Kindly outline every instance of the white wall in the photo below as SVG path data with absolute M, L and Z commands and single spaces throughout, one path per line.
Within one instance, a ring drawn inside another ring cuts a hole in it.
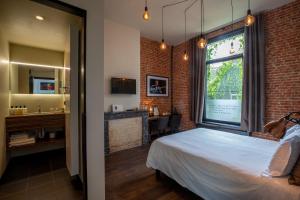
M 79 154 L 79 117 L 78 119 L 79 114 L 78 103 L 79 105 L 78 94 L 78 79 L 79 65 L 78 60 L 79 56 L 78 51 L 79 45 L 78 40 L 79 42 L 79 27 L 71 25 L 70 28 L 70 32 L 69 43 L 66 48 L 67 55 L 70 57 L 66 60 L 71 68 L 71 70 L 69 74 L 71 82 L 70 91 L 71 98 L 69 98 L 70 109 L 71 113 L 70 118 L 70 130 L 69 139 L 68 137 L 65 139 L 70 140 L 70 149 L 67 148 L 67 156 L 70 155 L 69 162 L 70 160 L 69 167 L 69 171 L 71 176 L 80 175 L 79 170 L 79 161 L 80 163 Z M 65 99 L 68 100 L 68 98 Z
M 130 109 L 139 107 L 140 103 L 140 31 L 124 25 L 119 24 L 109 20 L 105 20 L 104 23 L 104 88 L 104 109 L 106 112 L 111 111 L 111 104 L 118 104 L 123 105 L 125 109 Z M 137 91 L 136 95 L 122 94 L 111 94 L 110 82 L 112 77 L 123 78 L 127 78 L 136 79 L 136 87 Z
M 105 182 L 104 159 L 104 114 L 103 110 L 104 100 L 103 92 L 104 72 L 103 52 L 104 46 L 104 17 L 103 13 L 104 5 L 104 0 L 90 0 L 86 1 L 80 0 L 62 0 L 65 2 L 81 8 L 87 10 L 87 25 L 86 48 L 86 85 L 87 125 L 87 162 L 88 196 L 89 200 L 105 200 Z
M 12 43 L 11 45 L 10 43 L 10 61 L 21 62 L 27 63 L 40 64 L 58 66 L 63 66 L 64 62 L 64 52 L 45 49 L 28 46 L 21 45 Z
M 7 163 L 6 162 L 6 144 L 5 123 L 5 118 L 8 114 L 9 100 L 9 64 L 4 62 L 5 60 L 8 61 L 9 57 L 9 49 L 8 42 L 4 37 L 2 33 L 2 30 L 0 30 L 0 177 L 1 177 L 5 169 Z

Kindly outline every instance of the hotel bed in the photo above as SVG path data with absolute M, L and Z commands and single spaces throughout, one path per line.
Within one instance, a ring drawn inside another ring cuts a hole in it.
M 263 200 L 267 200 L 272 199 L 277 200 L 300 200 L 300 187 L 289 185 L 287 177 L 276 178 L 268 177 L 263 175 L 264 170 L 267 169 L 269 162 L 277 147 L 279 142 L 233 134 L 225 132 L 201 128 L 199 128 L 156 139 L 152 144 L 148 156 L 146 166 L 161 171 L 184 187 L 205 199 L 210 200 L 256 199 Z

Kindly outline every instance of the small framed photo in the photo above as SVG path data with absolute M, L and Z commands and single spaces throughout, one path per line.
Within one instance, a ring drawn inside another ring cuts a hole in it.
M 147 75 L 147 96 L 152 97 L 167 97 L 168 95 L 168 79 L 167 77 L 155 76 L 151 75 Z

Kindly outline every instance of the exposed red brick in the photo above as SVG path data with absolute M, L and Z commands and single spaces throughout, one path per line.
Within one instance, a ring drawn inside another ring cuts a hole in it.
M 264 12 L 265 26 L 265 37 L 266 55 L 265 59 L 266 81 L 266 100 L 265 123 L 277 119 L 287 113 L 293 111 L 300 111 L 300 0 L 295 1 L 270 11 Z M 150 101 L 159 106 L 160 110 L 170 111 L 171 105 L 171 98 L 150 98 L 146 97 L 146 74 L 150 74 L 166 76 L 170 77 L 171 69 L 171 55 L 170 48 L 163 54 L 159 49 L 159 43 L 141 37 L 141 102 Z M 174 47 L 173 56 L 173 104 L 183 116 L 181 127 L 182 130 L 190 129 L 196 126 L 190 119 L 190 74 L 188 62 L 183 61 L 182 57 L 185 44 L 183 43 Z M 207 34 L 207 38 L 211 38 L 223 34 L 232 30 L 230 25 Z M 267 135 L 260 133 L 252 136 L 270 139 L 274 139 Z M 234 24 L 234 30 L 243 26 L 243 21 Z
M 189 66 L 189 62 L 183 60 L 183 54 L 185 50 L 185 43 L 182 44 L 175 47 L 174 46 L 173 55 L 173 89 L 172 87 L 173 93 L 173 105 L 178 111 L 178 112 L 182 114 L 182 120 L 180 129 L 182 130 L 186 130 L 191 129 L 195 127 L 195 123 L 194 122 L 190 120 L 191 107 L 190 104 L 191 100 L 190 71 Z
M 142 37 L 140 42 L 141 46 L 141 57 L 140 55 L 141 63 L 141 68 L 140 73 L 141 77 L 140 90 L 141 92 L 140 97 L 141 101 L 141 105 L 149 105 L 153 106 L 154 105 L 158 106 L 160 113 L 165 112 L 171 112 L 171 47 L 168 47 L 165 51 L 161 51 L 158 42 L 147 39 Z M 169 78 L 169 97 L 147 97 L 147 86 L 146 79 L 147 75 L 154 75 L 161 76 Z
M 265 25 L 265 35 L 266 55 L 265 59 L 266 79 L 266 100 L 265 121 L 267 122 L 281 117 L 287 113 L 293 111 L 300 111 L 300 1 L 298 0 L 276 9 L 264 13 Z

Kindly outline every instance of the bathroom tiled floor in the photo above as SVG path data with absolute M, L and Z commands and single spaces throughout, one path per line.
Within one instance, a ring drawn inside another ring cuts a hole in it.
M 0 181 L 0 200 L 61 200 L 75 200 L 82 199 L 82 192 L 74 188 L 71 183 L 70 177 L 66 168 L 65 161 L 65 150 L 58 150 L 56 151 L 46 152 L 12 159 L 8 166 L 6 171 Z

